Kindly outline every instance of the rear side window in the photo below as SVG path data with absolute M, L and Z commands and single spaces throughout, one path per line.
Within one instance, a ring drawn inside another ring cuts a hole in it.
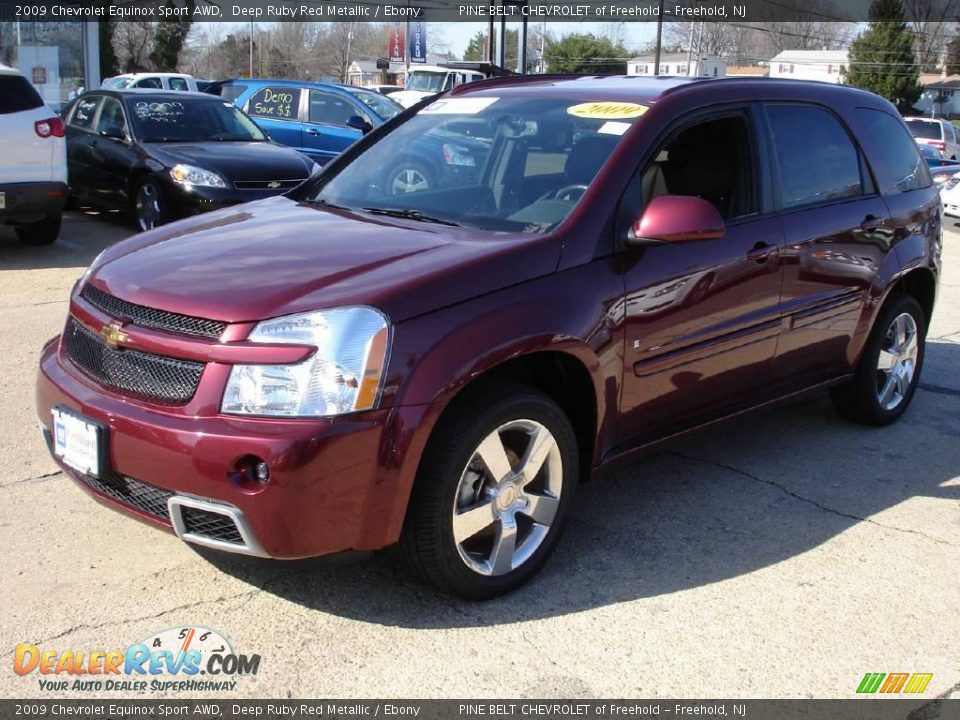
M 298 117 L 301 89 L 293 87 L 264 87 L 253 94 L 248 102 L 248 115 L 255 117 L 271 118 L 285 120 L 296 120 Z
M 882 161 L 886 163 L 892 174 L 898 189 L 904 191 L 928 187 L 933 183 L 927 165 L 923 160 L 913 139 L 904 129 L 900 121 L 885 112 L 864 108 L 858 108 L 857 113 L 866 132 L 870 137 L 875 147 L 883 149 Z
M 24 77 L 17 75 L 5 75 L 0 75 L 0 114 L 8 114 L 32 110 L 43 106 L 43 101 L 35 89 Z
M 169 78 L 169 85 L 171 90 L 180 91 L 189 91 L 189 87 L 187 82 L 185 79 L 177 77 Z
M 138 88 L 159 89 L 163 88 L 160 78 L 152 77 L 147 77 L 135 82 L 134 87 Z
M 94 97 L 82 98 L 77 101 L 75 105 L 69 121 L 69 125 L 78 128 L 86 130 L 92 129 L 94 117 L 101 98 L 94 95 Z
M 859 154 L 847 132 L 833 115 L 819 107 L 792 105 L 772 105 L 767 108 L 779 167 L 782 204 L 786 208 L 822 203 L 862 195 L 863 187 Z
M 910 120 L 906 122 L 913 137 L 920 139 L 935 140 L 942 140 L 942 133 L 940 123 L 932 120 Z

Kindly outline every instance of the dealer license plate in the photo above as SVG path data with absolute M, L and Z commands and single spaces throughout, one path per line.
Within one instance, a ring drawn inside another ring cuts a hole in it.
M 100 462 L 101 428 L 92 422 L 61 408 L 53 408 L 54 454 L 70 466 L 83 473 L 100 476 Z

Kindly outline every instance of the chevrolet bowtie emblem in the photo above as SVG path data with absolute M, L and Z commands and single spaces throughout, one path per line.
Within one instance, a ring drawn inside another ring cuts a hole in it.
M 100 331 L 100 335 L 111 348 L 117 348 L 129 339 L 129 335 L 122 330 L 121 325 L 113 323 L 103 327 Z
M 267 184 L 267 187 L 273 189 L 281 187 L 282 183 L 278 181 L 272 181 Z

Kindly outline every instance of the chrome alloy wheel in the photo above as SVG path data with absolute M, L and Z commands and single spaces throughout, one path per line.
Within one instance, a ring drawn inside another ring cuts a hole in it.
M 428 180 L 421 171 L 415 168 L 409 167 L 402 169 L 394 175 L 390 184 L 390 191 L 392 195 L 421 191 L 429 189 L 430 185 Z
M 889 327 L 879 353 L 877 369 L 877 398 L 881 407 L 889 412 L 901 404 L 909 391 L 915 374 L 919 350 L 919 340 L 916 322 L 910 313 L 901 313 L 894 320 Z
M 461 559 L 471 570 L 486 576 L 504 575 L 527 562 L 544 541 L 556 516 L 563 487 L 563 465 L 559 446 L 550 431 L 542 424 L 532 420 L 520 419 L 505 423 L 485 437 L 473 453 L 460 478 L 453 513 L 453 536 Z
M 136 197 L 135 212 L 137 224 L 140 230 L 144 231 L 152 229 L 158 225 L 162 216 L 162 201 L 157 187 L 151 182 L 145 182 L 138 190 Z

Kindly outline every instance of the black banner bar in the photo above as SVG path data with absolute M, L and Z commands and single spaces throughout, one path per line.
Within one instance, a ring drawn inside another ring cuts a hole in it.
M 867 20 L 871 0 L 824 0 L 815 3 L 795 0 L 624 0 L 506 0 L 502 2 L 470 0 L 270 0 L 176 0 L 172 4 L 159 0 L 0 0 L 0 21 L 60 22 L 65 21 L 136 21 L 187 18 L 195 22 L 273 22 L 294 21 L 391 23 L 412 20 L 431 22 L 487 22 L 491 19 L 511 21 L 554 22 L 655 22 L 662 17 L 664 21 L 749 22 L 862 22 Z M 955 17 L 954 0 L 925 0 L 921 3 L 905 3 L 906 21 L 943 17 L 951 23 Z M 924 17 L 912 17 L 920 12 Z
M 745 718 L 752 720 L 956 720 L 960 717 L 960 699 L 857 699 L 846 700 L 450 700 L 110 700 L 0 700 L 0 717 L 11 720 L 18 718 L 37 720 L 76 718 L 103 720 L 128 720 L 132 718 L 186 718 L 190 720 L 248 720 L 252 718 L 300 720 L 628 720 L 663 719 Z

